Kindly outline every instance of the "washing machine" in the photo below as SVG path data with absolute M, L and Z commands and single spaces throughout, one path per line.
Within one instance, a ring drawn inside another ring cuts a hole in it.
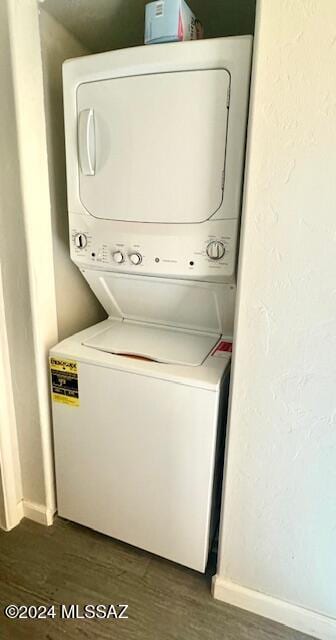
M 212 348 L 210 336 L 199 339 L 196 333 L 139 325 L 124 323 L 109 319 L 66 340 L 51 351 L 51 366 L 58 511 L 60 516 L 197 570 L 204 571 L 216 521 L 216 511 L 222 470 L 215 462 L 222 460 L 226 405 L 229 379 L 231 339 L 222 340 Z M 143 344 L 145 356 L 130 357 L 133 350 L 138 354 L 139 344 Z M 148 357 L 156 343 L 156 362 Z
M 70 256 L 107 312 L 108 319 L 61 342 L 50 351 L 50 364 L 58 512 L 61 516 L 194 569 L 204 571 L 216 520 L 216 505 L 221 483 L 235 297 L 235 276 L 239 230 L 252 40 L 248 36 L 140 47 L 84 57 L 66 62 L 63 71 L 69 219 Z

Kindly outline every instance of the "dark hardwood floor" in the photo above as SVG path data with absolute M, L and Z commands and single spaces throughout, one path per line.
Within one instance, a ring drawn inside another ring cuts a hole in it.
M 69 522 L 56 518 L 54 526 L 47 528 L 26 520 L 10 533 L 0 532 L 0 640 L 40 639 L 53 640 L 71 639 L 132 640 L 304 640 L 308 637 L 260 617 L 213 600 L 210 593 L 211 576 L 215 572 L 214 559 L 210 560 L 208 570 L 205 576 L 151 555 Z M 83 620 L 59 619 L 60 603 L 83 605 L 88 604 L 128 604 L 128 619 L 112 620 L 90 619 Z M 57 618 L 43 620 L 7 620 L 3 612 L 5 605 L 12 604 L 43 605 L 54 604 Z

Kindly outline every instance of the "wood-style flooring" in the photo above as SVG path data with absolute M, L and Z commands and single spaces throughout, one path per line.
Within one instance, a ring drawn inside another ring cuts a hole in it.
M 10 533 L 0 532 L 0 640 L 42 639 L 49 640 L 75 639 L 128 640 L 307 640 L 308 637 L 265 619 L 214 600 L 210 593 L 211 576 L 215 572 L 214 559 L 210 560 L 208 569 L 205 576 L 116 541 L 85 528 L 57 518 L 53 527 L 47 528 L 26 520 Z M 128 619 L 111 620 L 7 620 L 3 613 L 4 606 L 11 604 L 43 605 L 54 604 L 57 612 L 61 603 L 70 604 L 128 604 Z

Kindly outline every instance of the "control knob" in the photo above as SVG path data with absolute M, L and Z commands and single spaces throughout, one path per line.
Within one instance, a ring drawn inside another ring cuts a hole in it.
M 85 234 L 81 233 L 77 233 L 74 237 L 74 242 L 75 246 L 79 249 L 84 249 L 87 245 L 87 237 Z
M 139 265 L 142 261 L 142 255 L 136 252 L 130 254 L 129 257 L 130 262 L 134 265 Z
M 211 241 L 207 246 L 206 250 L 208 257 L 212 260 L 220 260 L 225 254 L 225 247 L 223 243 L 219 241 L 215 240 L 216 241 Z
M 112 255 L 114 262 L 118 264 L 122 264 L 124 261 L 124 256 L 122 252 L 121 251 L 117 251 L 112 254 Z

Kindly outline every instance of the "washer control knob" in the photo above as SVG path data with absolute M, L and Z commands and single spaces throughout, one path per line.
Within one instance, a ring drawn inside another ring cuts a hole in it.
M 114 262 L 118 264 L 122 264 L 124 261 L 124 256 L 122 252 L 120 251 L 115 251 L 112 255 Z
M 84 249 L 87 245 L 87 237 L 85 234 L 81 233 L 77 233 L 74 237 L 73 241 L 74 241 L 75 246 L 79 249 Z
M 211 241 L 207 246 L 206 252 L 207 252 L 208 257 L 212 260 L 220 260 L 225 254 L 225 247 L 223 243 L 219 241 Z
M 129 257 L 130 261 L 133 265 L 138 265 L 142 262 L 142 258 L 141 254 L 137 253 L 132 253 L 128 255 L 130 256 Z

